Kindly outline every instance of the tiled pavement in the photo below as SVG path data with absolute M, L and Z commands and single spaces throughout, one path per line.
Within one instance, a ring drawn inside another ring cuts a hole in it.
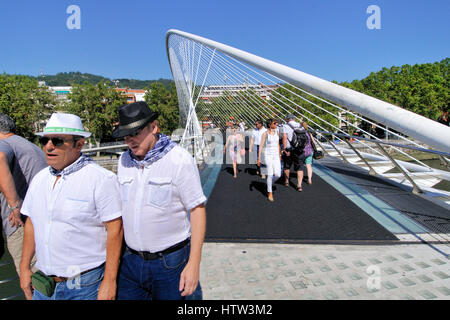
M 241 300 L 280 299 L 349 300 L 357 299 L 374 300 L 407 300 L 411 299 L 422 300 L 450 300 L 450 260 L 426 244 L 409 244 L 382 246 L 340 245 L 273 244 L 263 243 L 211 243 L 204 243 L 200 280 L 202 285 L 204 299 L 215 300 Z M 447 250 L 449 244 L 441 246 Z

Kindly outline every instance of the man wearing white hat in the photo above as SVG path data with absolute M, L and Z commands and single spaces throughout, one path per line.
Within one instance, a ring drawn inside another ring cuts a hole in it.
M 86 138 L 90 136 L 89 132 L 84 131 L 80 118 L 76 115 L 61 113 L 53 113 L 42 132 L 37 133 L 49 167 L 42 170 L 35 176 L 29 188 L 20 212 L 28 217 L 25 224 L 22 257 L 20 268 L 20 283 L 27 299 L 45 300 L 94 299 L 114 299 L 116 292 L 116 280 L 123 233 L 122 227 L 120 194 L 116 175 L 94 163 L 92 159 L 80 153 Z M 29 267 L 29 261 L 35 252 L 37 260 L 36 267 L 39 271 L 33 274 Z

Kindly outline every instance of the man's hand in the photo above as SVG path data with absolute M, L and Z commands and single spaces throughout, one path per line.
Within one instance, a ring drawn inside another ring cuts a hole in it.
M 13 227 L 19 227 L 23 225 L 20 215 L 20 207 L 11 211 L 10 216 L 9 214 L 8 221 L 10 222 L 10 226 Z
M 194 292 L 197 287 L 199 280 L 199 268 L 188 262 L 181 274 L 180 279 L 179 291 L 181 291 L 181 296 L 186 296 L 190 295 Z
M 20 286 L 24 293 L 27 300 L 32 300 L 33 292 L 32 284 L 31 280 L 32 272 L 29 268 L 24 270 L 20 269 Z
M 117 286 L 115 281 L 109 281 L 104 279 L 101 284 L 99 290 L 97 300 L 115 300 L 116 296 Z

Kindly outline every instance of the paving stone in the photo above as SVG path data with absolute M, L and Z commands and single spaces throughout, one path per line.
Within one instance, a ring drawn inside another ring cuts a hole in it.
M 442 295 L 446 296 L 450 296 L 450 289 L 446 287 L 437 287 L 436 290 L 438 290 Z
M 416 269 L 414 268 L 409 265 L 401 265 L 400 268 L 405 271 L 410 272 L 408 271 L 413 271 Z
M 387 289 L 389 290 L 399 288 L 396 285 L 389 281 L 384 282 L 383 280 L 382 282 L 382 286 Z
M 344 291 L 344 293 L 349 297 L 354 297 L 359 296 L 359 293 L 355 290 L 352 288 L 346 288 L 342 290 Z
M 287 270 L 289 271 L 283 272 L 283 276 L 286 277 L 291 277 L 296 276 L 296 272 L 292 270 Z
M 237 292 L 233 292 L 232 295 L 234 299 L 242 299 L 246 296 L 245 295 L 243 291 L 235 291 Z
M 385 259 L 387 262 L 391 262 L 398 261 L 398 259 L 392 256 L 389 256 L 385 257 Z
M 443 265 L 447 263 L 439 259 L 432 259 L 431 261 L 437 265 Z
M 328 272 L 333 270 L 328 266 L 326 265 L 322 266 L 321 267 L 320 265 L 319 270 L 323 272 Z
M 374 265 L 380 264 L 383 262 L 381 261 L 380 260 L 375 258 L 371 258 L 370 260 L 369 258 L 369 262 Z
M 329 255 L 325 255 L 325 258 L 329 260 L 332 260 L 337 259 L 335 258 L 337 257 L 332 254 L 327 254 Z
M 344 270 L 350 268 L 344 263 L 338 263 L 337 265 L 336 263 L 336 267 L 340 270 Z
M 426 275 L 419 275 L 418 277 L 422 282 L 427 283 L 431 282 L 434 280 Z
M 416 265 L 418 265 L 420 267 L 426 269 L 424 268 L 428 268 L 431 266 L 423 262 L 417 262 Z
M 406 278 L 402 278 L 398 280 L 400 281 L 399 282 L 403 285 L 409 287 L 415 285 L 416 283 L 410 279 Z
M 435 299 L 438 297 L 429 291 L 427 290 L 420 290 L 419 293 L 421 296 L 428 300 Z
M 441 271 L 436 271 L 432 273 L 441 279 L 446 279 L 450 278 L 450 276 L 445 273 Z
M 401 255 L 400 253 L 400 256 L 406 259 L 411 259 L 414 257 L 406 253 L 402 253 Z
M 305 262 L 300 258 L 297 258 L 292 260 L 294 264 L 301 264 Z
M 336 284 L 340 284 L 346 282 L 339 276 L 334 276 L 330 279 Z
M 360 275 L 356 273 L 353 273 L 349 275 L 350 279 L 354 281 L 360 280 L 363 279 Z
M 337 294 L 332 291 L 329 291 L 324 294 L 324 298 L 328 300 L 335 300 L 339 299 L 339 296 Z
M 284 261 L 283 260 L 279 261 L 276 261 L 275 264 L 277 267 L 282 267 L 287 265 L 288 264 Z
M 290 283 L 295 290 L 306 289 L 307 287 L 307 285 L 302 281 L 290 281 Z
M 357 267 L 363 267 L 367 265 L 363 262 L 359 260 L 358 261 L 354 261 L 353 264 Z
M 273 289 L 276 293 L 283 292 L 287 291 L 286 290 L 285 286 L 282 284 L 278 284 L 274 286 Z
M 276 273 L 272 272 L 268 273 L 266 273 L 265 276 L 265 278 L 269 280 L 274 280 L 278 278 L 276 277 L 278 277 Z
M 302 272 L 305 274 L 312 274 L 315 272 L 310 268 L 309 267 L 307 268 L 302 269 Z
M 254 295 L 257 296 L 265 295 L 266 293 L 264 289 L 262 288 L 257 288 L 253 290 Z
M 259 282 L 259 278 L 257 276 L 253 275 L 247 278 L 247 280 L 248 283 L 254 283 Z
M 251 271 L 254 269 L 249 265 L 244 265 L 246 266 L 242 266 L 241 269 L 243 271 Z
M 313 285 L 316 287 L 324 286 L 325 284 L 325 282 L 321 279 L 314 279 L 316 280 L 312 280 Z
M 394 269 L 390 267 L 389 267 L 385 269 L 384 272 L 389 275 L 397 274 L 398 272 Z

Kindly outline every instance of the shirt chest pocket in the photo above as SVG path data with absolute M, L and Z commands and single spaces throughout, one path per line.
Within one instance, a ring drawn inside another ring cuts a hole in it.
M 63 210 L 64 214 L 64 219 L 75 222 L 82 222 L 92 220 L 94 216 L 95 212 L 93 212 L 88 200 L 72 198 L 67 198 L 64 202 Z
M 119 177 L 118 181 L 119 181 L 121 196 L 122 201 L 128 201 L 130 189 L 131 185 L 133 181 L 133 178 L 124 176 L 126 177 Z
M 165 208 L 169 204 L 171 200 L 172 190 L 172 179 L 169 177 L 154 177 L 148 179 L 147 186 L 146 204 L 154 206 L 160 208 Z

